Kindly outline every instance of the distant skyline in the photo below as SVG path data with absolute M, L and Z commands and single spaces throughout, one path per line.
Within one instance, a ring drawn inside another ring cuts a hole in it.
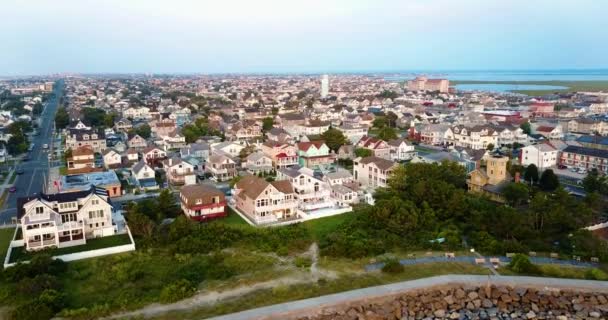
M 65 73 L 326 73 L 415 71 L 608 69 L 608 20 L 604 18 L 608 8 L 608 2 L 588 0 L 567 1 L 481 0 L 432 0 L 320 1 L 196 1 L 178 0 L 168 1 L 146 0 L 121 1 L 35 0 L 3 3 L 3 17 L 0 21 L 3 48 L 0 52 L 0 76 L 10 76 Z

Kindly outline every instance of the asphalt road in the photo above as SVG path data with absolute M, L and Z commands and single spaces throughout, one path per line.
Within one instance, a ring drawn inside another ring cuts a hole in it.
M 39 135 L 32 136 L 33 150 L 28 153 L 30 160 L 20 163 L 16 168 L 24 170 L 24 174 L 18 175 L 15 182 L 16 192 L 10 194 L 4 206 L 0 212 L 0 224 L 5 223 L 9 223 L 16 214 L 16 206 L 17 198 L 26 196 L 41 192 L 47 176 L 49 167 L 48 160 L 48 150 L 43 149 L 44 144 L 51 146 L 51 142 L 54 128 L 54 120 L 56 112 L 58 108 L 58 101 L 63 91 L 64 85 L 63 81 L 59 80 L 55 85 L 54 92 L 56 97 L 48 99 L 41 117 L 41 122 L 38 129 Z

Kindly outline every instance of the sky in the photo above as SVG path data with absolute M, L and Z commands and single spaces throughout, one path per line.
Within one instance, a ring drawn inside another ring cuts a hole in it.
M 26 75 L 60 73 L 237 73 L 360 72 L 422 70 L 554 69 L 608 68 L 608 1 L 600 0 L 298 0 L 46 0 L 0 0 L 1 19 L 0 75 Z

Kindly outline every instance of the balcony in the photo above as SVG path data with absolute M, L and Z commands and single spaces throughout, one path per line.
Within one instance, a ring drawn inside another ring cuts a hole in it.
M 82 229 L 84 225 L 83 221 L 82 220 L 80 221 L 71 221 L 63 223 L 57 226 L 57 230 L 60 231 L 65 231 L 75 229 Z

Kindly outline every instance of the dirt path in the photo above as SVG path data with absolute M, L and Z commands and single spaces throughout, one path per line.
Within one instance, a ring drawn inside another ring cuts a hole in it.
M 316 282 L 319 278 L 335 278 L 336 276 L 334 272 L 318 268 L 318 246 L 314 242 L 304 254 L 310 257 L 312 262 L 310 267 L 309 272 L 302 272 L 279 278 L 246 286 L 242 286 L 222 291 L 202 291 L 189 298 L 170 304 L 163 304 L 155 303 L 134 311 L 117 314 L 100 319 L 119 319 L 135 317 L 150 317 L 155 316 L 172 311 L 185 311 L 195 309 L 199 307 L 210 305 L 226 300 L 244 295 L 258 290 L 269 289 L 279 286 L 284 286 Z

